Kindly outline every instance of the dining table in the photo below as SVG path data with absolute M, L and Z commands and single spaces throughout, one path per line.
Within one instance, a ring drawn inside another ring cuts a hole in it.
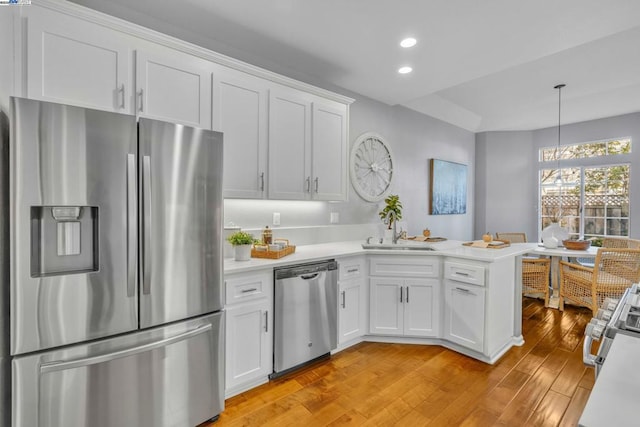
M 555 248 L 550 248 L 544 247 L 541 243 L 535 247 L 527 254 L 530 255 L 550 257 L 551 261 L 551 286 L 549 302 L 549 307 L 558 309 L 559 303 L 560 269 L 559 264 L 560 260 L 564 258 L 576 262 L 579 260 L 594 260 L 597 254 L 599 248 L 592 246 L 585 250 L 572 250 L 568 249 L 563 246 L 559 246 Z

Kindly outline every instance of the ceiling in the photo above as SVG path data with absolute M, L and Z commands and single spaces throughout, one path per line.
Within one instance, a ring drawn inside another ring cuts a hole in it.
M 558 92 L 552 88 L 559 83 L 568 84 L 562 92 L 562 124 L 570 123 L 640 111 L 640 1 L 634 0 L 402 0 L 163 0 L 71 0 L 77 3 L 137 23 L 270 70 L 304 80 L 334 85 L 391 105 L 404 106 L 474 132 L 504 130 L 527 130 L 555 126 L 558 122 Z M 416 38 L 419 44 L 409 49 L 399 48 L 400 39 L 408 36 Z M 409 64 L 414 70 L 410 75 L 399 75 L 396 69 Z

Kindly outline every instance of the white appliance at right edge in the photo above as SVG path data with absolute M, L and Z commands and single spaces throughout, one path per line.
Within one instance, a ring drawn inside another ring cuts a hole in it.
M 12 426 L 17 427 L 146 427 L 194 426 L 218 416 L 224 406 L 224 318 L 222 308 L 222 133 L 174 124 L 127 115 L 12 97 L 10 157 L 10 351 L 12 379 Z

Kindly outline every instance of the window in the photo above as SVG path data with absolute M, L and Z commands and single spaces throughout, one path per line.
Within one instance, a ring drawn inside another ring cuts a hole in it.
M 560 173 L 557 168 L 557 163 L 550 168 L 548 163 L 542 163 L 539 175 L 540 191 L 539 196 L 540 211 L 539 224 L 541 230 L 552 222 L 559 220 L 569 229 L 570 235 L 577 237 L 629 236 L 629 186 L 630 166 L 626 164 L 613 164 L 614 155 L 631 153 L 631 140 L 626 139 L 592 142 L 567 146 L 540 149 L 540 162 L 558 162 L 558 156 L 562 161 Z M 562 180 L 562 185 L 555 184 L 559 172 Z

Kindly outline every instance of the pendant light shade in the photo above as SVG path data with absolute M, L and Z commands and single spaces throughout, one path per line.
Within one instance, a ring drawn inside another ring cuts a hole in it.
M 561 186 L 563 182 L 562 180 L 560 166 L 560 153 L 561 131 L 561 93 L 562 89 L 567 85 L 563 84 L 559 84 L 553 87 L 558 90 L 558 125 L 557 136 L 558 134 L 557 143 L 556 155 L 557 163 L 557 175 L 554 184 L 557 186 Z

